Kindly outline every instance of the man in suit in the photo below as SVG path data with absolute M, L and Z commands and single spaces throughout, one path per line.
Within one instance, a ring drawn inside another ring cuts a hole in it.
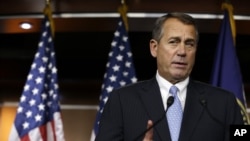
M 96 141 L 173 141 L 229 141 L 229 126 L 232 124 L 243 124 L 243 119 L 235 98 L 233 94 L 225 90 L 200 82 L 191 79 L 190 74 L 194 65 L 197 46 L 199 36 L 197 26 L 194 19 L 189 15 L 181 13 L 170 13 L 159 18 L 156 23 L 152 33 L 152 38 L 150 41 L 150 51 L 152 56 L 156 58 L 157 64 L 156 76 L 149 80 L 142 81 L 135 84 L 129 85 L 113 91 L 110 95 L 104 109 L 100 123 L 99 133 L 97 134 Z M 168 113 L 172 105 L 176 101 L 180 102 L 182 113 L 181 123 L 177 139 L 173 140 L 173 135 L 171 135 L 170 124 L 176 121 L 169 122 L 168 119 L 172 115 L 165 116 L 166 112 Z M 178 101 L 175 97 L 174 101 L 169 102 L 171 95 L 169 90 L 172 85 L 177 87 L 177 95 Z

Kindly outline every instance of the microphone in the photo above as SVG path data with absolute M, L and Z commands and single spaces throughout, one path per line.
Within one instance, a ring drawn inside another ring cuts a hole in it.
M 203 97 L 201 97 L 200 100 L 201 105 L 203 106 L 205 110 L 208 114 L 210 118 L 219 124 L 223 127 L 225 127 L 225 124 L 213 116 L 209 110 L 207 106 L 207 100 Z
M 167 101 L 167 108 L 165 112 L 167 112 L 168 108 L 174 103 L 174 97 L 173 96 L 169 96 L 168 100 Z
M 145 136 L 145 133 L 149 131 L 149 130 L 153 128 L 160 123 L 160 120 L 161 122 L 166 115 L 167 111 L 171 105 L 172 105 L 174 101 L 174 97 L 173 96 L 169 96 L 169 98 L 167 100 L 167 107 L 165 111 L 161 117 L 162 118 L 160 118 L 156 121 L 152 123 L 154 124 L 145 130 L 138 136 L 134 139 L 134 141 L 138 141 L 138 139 L 142 137 L 144 134 Z

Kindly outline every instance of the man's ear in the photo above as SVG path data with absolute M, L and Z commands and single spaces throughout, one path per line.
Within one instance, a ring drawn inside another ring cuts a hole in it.
M 152 56 L 155 57 L 157 56 L 158 43 L 155 39 L 151 39 L 150 42 L 150 51 Z

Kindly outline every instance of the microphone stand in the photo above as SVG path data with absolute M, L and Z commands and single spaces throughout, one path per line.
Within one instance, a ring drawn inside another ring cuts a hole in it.
M 154 127 L 160 123 L 161 120 L 162 122 L 162 120 L 166 115 L 168 108 L 172 105 L 174 101 L 174 97 L 172 96 L 170 96 L 167 101 L 167 107 L 164 113 L 161 117 L 161 118 L 157 120 L 157 121 L 153 123 L 154 124 L 145 130 L 138 136 L 134 139 L 134 141 L 138 141 L 138 139 L 142 137 L 142 136 L 146 134 L 146 132 L 147 132 Z

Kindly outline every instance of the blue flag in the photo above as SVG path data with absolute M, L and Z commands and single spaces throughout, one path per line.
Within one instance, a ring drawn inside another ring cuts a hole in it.
M 42 22 L 42 31 L 40 41 L 38 44 L 38 48 L 36 53 L 27 78 L 20 100 L 17 110 L 16 116 L 9 137 L 9 141 L 28 141 L 32 140 L 49 141 L 65 141 L 64 137 L 63 128 L 60 109 L 58 85 L 56 64 L 52 33 L 51 32 L 51 24 L 46 14 Z
M 114 89 L 124 86 L 128 84 L 135 83 L 137 80 L 135 73 L 135 71 L 132 57 L 132 53 L 130 49 L 130 45 L 127 33 L 124 22 L 123 21 L 121 17 L 118 23 L 118 26 L 114 34 L 113 40 L 111 44 L 111 49 L 109 53 L 109 60 L 107 64 L 106 65 L 106 72 L 104 75 L 104 81 L 102 85 L 102 91 L 100 96 L 100 100 L 99 107 L 93 131 L 92 130 L 91 140 L 93 141 L 99 129 L 99 123 L 104 106 L 108 99 L 109 95 Z
M 229 18 L 229 10 L 225 10 L 224 13 L 224 18 L 222 22 L 220 34 L 218 43 L 215 57 L 214 64 L 211 81 L 212 85 L 220 87 L 230 91 L 234 93 L 237 99 L 237 101 L 240 106 L 241 107 L 244 118 L 245 123 L 249 123 L 247 114 L 246 109 L 246 103 L 244 91 L 244 88 L 241 74 L 239 62 L 237 57 L 236 50 L 234 43 L 234 40 L 231 27 L 230 20 L 234 20 Z

